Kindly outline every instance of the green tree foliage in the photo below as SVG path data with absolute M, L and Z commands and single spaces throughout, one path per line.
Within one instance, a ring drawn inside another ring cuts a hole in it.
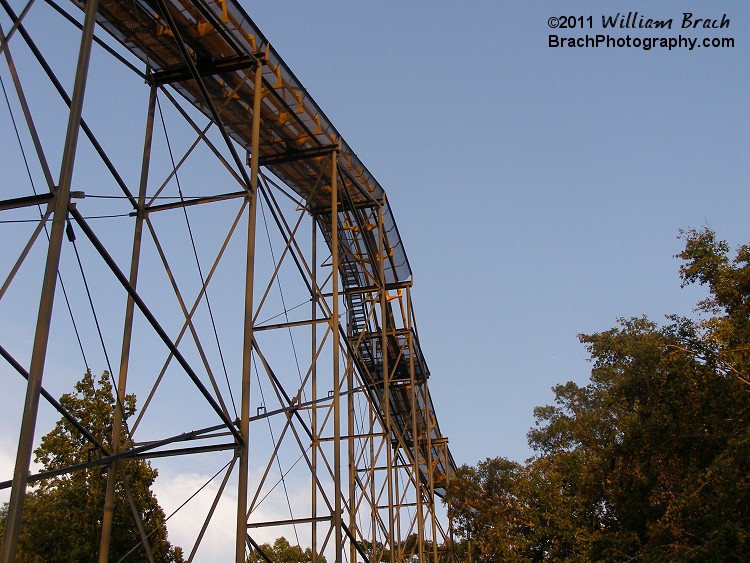
M 571 382 L 554 387 L 556 404 L 535 408 L 536 425 L 527 436 L 536 453 L 524 466 L 499 458 L 461 469 L 449 490 L 450 509 L 456 518 L 458 534 L 477 561 L 745 561 L 750 550 L 750 295 L 750 247 L 742 246 L 732 260 L 728 245 L 708 230 L 684 232 L 685 250 L 680 253 L 682 284 L 705 283 L 709 297 L 697 305 L 702 315 L 698 320 L 670 317 L 664 327 L 643 318 L 621 320 L 617 327 L 601 333 L 581 336 L 593 363 L 590 382 L 584 387 Z
M 376 563 L 386 563 L 390 562 L 390 552 L 381 541 L 372 542 L 365 540 L 360 543 L 360 547 L 368 554 L 369 561 Z
M 259 546 L 265 556 L 269 558 L 274 563 L 307 563 L 312 561 L 312 551 L 309 547 L 303 550 L 299 545 L 292 546 L 285 537 L 279 537 L 274 541 L 273 545 L 267 543 Z M 255 549 L 248 558 L 248 563 L 263 563 L 267 560 L 261 556 Z M 325 556 L 318 556 L 317 561 L 321 563 L 326 563 Z
M 405 561 L 410 562 L 419 560 L 419 536 L 415 533 L 411 533 L 397 545 L 394 557 L 396 561 Z M 387 563 L 391 561 L 391 553 L 387 546 L 378 541 L 374 543 L 364 540 L 359 544 L 361 551 L 365 553 L 369 561 L 373 563 Z M 428 539 L 423 539 L 422 548 L 426 559 L 430 561 L 434 550 L 434 543 Z M 439 545 L 438 548 L 439 559 L 442 552 L 446 554 L 451 552 L 449 545 Z
M 17 562 L 97 562 L 98 557 L 107 470 L 103 465 L 36 482 L 26 496 L 17 557 Z M 125 561 L 146 561 L 127 494 L 129 489 L 144 525 L 155 561 L 160 562 L 179 562 L 183 560 L 181 549 L 172 547 L 168 541 L 164 513 L 150 489 L 158 473 L 145 461 L 129 461 L 121 464 L 128 488 L 118 479 L 109 560 L 118 561 L 135 548 Z M 109 375 L 105 372 L 96 385 L 90 371 L 75 385 L 75 393 L 62 395 L 60 403 L 82 423 L 105 448 L 110 448 L 115 406 Z M 60 419 L 52 431 L 43 437 L 40 445 L 35 451 L 35 459 L 45 471 L 63 468 L 96 459 L 99 453 L 66 419 Z M 126 419 L 135 412 L 135 395 L 127 395 L 123 406 Z M 6 503 L 0 512 L 0 529 L 4 530 L 8 507 Z
M 482 461 L 475 467 L 464 466 L 458 470 L 454 478 L 454 483 L 462 483 L 461 487 L 451 487 L 451 514 L 453 518 L 454 531 L 473 545 L 476 561 L 514 561 L 518 550 L 523 551 L 528 533 L 528 507 L 524 500 L 527 495 L 525 468 L 519 464 L 502 458 L 495 458 Z

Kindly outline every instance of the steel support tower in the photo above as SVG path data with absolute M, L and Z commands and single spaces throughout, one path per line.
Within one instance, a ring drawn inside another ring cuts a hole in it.
M 236 506 L 235 561 L 265 560 L 257 537 L 288 536 L 330 561 L 452 561 L 448 527 L 440 501 L 455 465 L 438 424 L 428 386 L 429 371 L 420 347 L 411 296 L 412 273 L 386 194 L 236 0 L 91 0 L 60 5 L 51 0 L 19 5 L 0 0 L 0 70 L 7 109 L 1 122 L 7 155 L 14 142 L 16 158 L 4 158 L 0 224 L 6 244 L 0 262 L 0 303 L 3 388 L 11 395 L 10 372 L 26 379 L 13 477 L 0 485 L 12 491 L 1 561 L 14 560 L 27 487 L 46 476 L 29 470 L 42 415 L 69 416 L 45 386 L 68 390 L 89 364 L 84 349 L 93 345 L 113 378 L 119 402 L 134 389 L 141 402 L 136 419 L 127 421 L 117 408 L 112 441 L 85 467 L 102 466 L 108 470 L 107 498 L 102 509 L 101 561 L 107 561 L 118 468 L 135 459 L 216 465 L 218 486 L 211 506 L 197 521 L 194 545 L 183 546 L 190 559 L 212 559 L 200 546 L 219 504 L 229 498 Z M 77 63 L 54 47 L 64 37 L 78 45 Z M 121 74 L 138 96 L 120 89 Z M 85 424 L 71 420 L 88 437 Z

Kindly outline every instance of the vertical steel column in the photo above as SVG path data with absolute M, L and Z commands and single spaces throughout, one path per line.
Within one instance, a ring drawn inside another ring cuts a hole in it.
M 351 355 L 347 355 L 347 398 L 348 426 L 347 430 L 348 436 L 348 457 L 349 479 L 349 529 L 352 534 L 356 534 L 357 525 L 356 520 L 356 459 L 355 442 L 354 438 L 355 432 L 354 386 L 354 367 Z M 354 540 L 349 542 L 350 548 L 349 561 L 357 561 L 357 552 Z
M 402 536 L 401 529 L 401 511 L 403 499 L 401 495 L 399 475 L 400 475 L 400 470 L 397 463 L 393 470 L 393 484 L 395 503 L 392 507 L 395 508 L 395 531 L 394 535 L 391 539 L 393 557 L 392 555 L 392 561 L 402 561 L 404 554 L 404 545 L 401 541 Z
M 438 552 L 437 538 L 438 534 L 435 495 L 435 464 L 436 460 L 433 457 L 433 449 L 432 434 L 431 427 L 428 436 L 428 461 L 427 459 L 429 470 L 429 505 L 431 513 L 431 519 L 433 546 L 433 558 L 437 562 Z M 425 404 L 427 404 L 427 399 L 425 396 Z
M 259 59 L 254 78 L 251 152 L 251 166 L 247 242 L 243 349 L 242 354 L 242 377 L 240 427 L 240 432 L 243 442 L 238 445 L 240 462 L 239 470 L 236 530 L 236 550 L 235 557 L 236 563 L 245 563 L 245 549 L 247 533 L 247 503 L 249 468 L 249 421 L 250 399 L 251 357 L 254 336 L 253 325 L 253 301 L 257 192 L 258 184 L 262 82 L 263 62 Z
M 339 254 L 337 161 L 338 151 L 332 151 L 331 156 L 331 213 L 332 251 L 332 315 L 331 322 L 333 357 L 333 397 L 334 465 L 334 514 L 332 520 L 335 537 L 335 563 L 341 563 L 343 559 L 342 510 L 341 444 L 340 387 L 340 373 L 339 356 L 340 352 L 339 311 Z
M 457 561 L 455 550 L 456 545 L 455 543 L 453 519 L 453 511 L 451 507 L 450 495 L 447 495 L 447 503 L 448 533 L 450 542 L 449 561 Z M 445 480 L 445 484 L 446 488 L 450 487 L 450 481 L 452 474 L 450 471 L 446 471 Z M 443 444 L 443 453 L 447 465 L 447 462 L 449 455 L 447 443 Z
M 436 504 L 435 499 L 435 465 L 436 461 L 433 457 L 433 451 L 432 430 L 435 423 L 432 417 L 428 407 L 427 387 L 425 382 L 422 388 L 423 398 L 425 406 L 425 411 L 428 424 L 427 433 L 427 450 L 428 454 L 427 461 L 427 465 L 429 469 L 429 488 L 428 507 L 430 511 L 433 543 L 433 557 L 437 562 L 437 537 L 438 533 L 437 526 L 437 516 L 435 508 Z
M 394 453 L 392 439 L 392 422 L 390 414 L 390 369 L 387 351 L 387 321 L 388 317 L 387 304 L 387 295 L 384 266 L 385 258 L 385 239 L 383 209 L 384 200 L 378 208 L 378 230 L 379 236 L 378 240 L 379 292 L 381 331 L 381 347 L 383 382 L 383 395 L 386 450 L 386 482 L 388 501 L 388 541 L 390 546 L 389 553 L 390 563 L 395 563 L 395 554 L 396 548 L 395 542 L 394 513 L 394 470 L 393 457 Z
M 424 521 L 422 487 L 419 463 L 421 454 L 420 441 L 421 436 L 417 414 L 418 404 L 418 398 L 417 383 L 415 375 L 415 360 L 413 330 L 411 319 L 411 303 L 409 289 L 407 286 L 407 308 L 405 322 L 407 331 L 407 344 L 409 352 L 409 373 L 411 390 L 412 410 L 411 422 L 412 426 L 412 439 L 413 465 L 415 489 L 415 500 L 417 516 L 417 544 L 419 561 L 424 561 Z
M 376 543 L 377 531 L 378 503 L 379 495 L 376 499 L 376 488 L 375 477 L 376 473 L 375 446 L 375 439 L 374 435 L 376 419 L 375 412 L 371 400 L 368 399 L 369 429 L 370 436 L 368 440 L 370 447 L 370 463 L 371 467 L 369 471 L 370 487 L 371 519 L 371 539 L 372 547 L 370 556 L 371 560 L 376 561 Z
M 312 398 L 311 427 L 311 518 L 311 543 L 312 563 L 318 563 L 317 505 L 318 495 L 317 467 L 319 440 L 317 413 L 318 415 L 317 396 L 317 314 L 320 295 L 318 290 L 317 269 L 317 225 L 315 221 L 311 221 L 312 230 L 311 237 L 311 266 L 312 270 L 311 274 L 313 293 L 312 297 L 311 328 L 311 357 L 313 361 L 311 368 L 311 392 Z
M 156 102 L 156 88 L 152 86 L 150 93 L 141 172 L 138 203 L 134 234 L 129 281 L 133 288 L 137 287 L 143 226 L 145 215 L 145 205 L 151 154 L 151 149 Z M 128 296 L 127 300 L 121 352 L 111 448 L 113 454 L 117 454 L 120 449 L 121 438 L 124 415 L 122 409 L 125 399 L 129 361 L 132 338 L 133 319 L 135 304 L 132 297 Z M 109 465 L 100 543 L 99 562 L 104 563 L 108 561 L 112 527 L 115 495 L 115 486 L 119 462 Z
M 52 315 L 57 276 L 74 166 L 95 23 L 98 0 L 88 0 L 78 59 L 71 105 L 58 187 L 55 193 L 54 214 L 43 281 L 23 414 L 3 544 L 2 563 L 10 563 L 15 560 L 28 478 L 41 389 Z

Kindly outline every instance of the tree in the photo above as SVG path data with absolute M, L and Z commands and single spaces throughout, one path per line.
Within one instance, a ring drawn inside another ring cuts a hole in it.
M 19 538 L 17 562 L 96 562 L 98 557 L 107 470 L 106 465 L 90 468 L 39 481 L 32 486 L 25 499 L 23 521 Z M 140 547 L 141 540 L 128 497 L 132 496 L 145 529 L 154 559 L 159 562 L 179 562 L 183 560 L 180 548 L 172 547 L 168 541 L 164 513 L 150 489 L 158 473 L 145 461 L 133 460 L 122 463 L 122 477 L 117 484 L 110 554 L 110 560 L 118 561 L 130 552 L 129 561 L 143 560 L 143 551 Z M 106 448 L 110 449 L 115 405 L 109 375 L 105 372 L 96 384 L 88 371 L 75 386 L 75 393 L 62 395 L 60 402 Z M 95 459 L 101 453 L 81 435 L 65 418 L 58 421 L 54 429 L 42 438 L 41 444 L 35 451 L 35 459 L 45 471 L 63 468 Z M 126 395 L 123 407 L 125 419 L 135 413 L 135 395 Z M 0 526 L 4 531 L 8 504 L 0 511 Z
M 267 543 L 260 546 L 261 552 L 274 563 L 306 563 L 312 561 L 312 551 L 309 547 L 303 550 L 299 545 L 292 546 L 285 537 L 279 537 L 274 541 L 273 545 Z M 261 563 L 266 561 L 257 551 L 253 550 L 248 559 L 248 563 Z M 321 563 L 326 563 L 325 556 L 318 556 L 317 561 Z
M 733 261 L 728 255 L 729 247 L 726 241 L 718 240 L 711 229 L 682 231 L 682 236 L 686 241 L 686 248 L 677 256 L 686 262 L 679 268 L 683 285 L 697 283 L 708 286 L 709 296 L 698 304 L 698 310 L 713 315 L 699 323 L 682 322 L 684 330 L 682 337 L 685 342 L 685 352 L 694 355 L 718 372 L 735 377 L 750 387 L 750 277 L 750 245 L 744 245 L 739 248 Z
M 555 404 L 535 408 L 536 425 L 527 435 L 536 455 L 523 466 L 501 459 L 485 461 L 475 468 L 461 468 L 448 493 L 456 510 L 459 536 L 481 544 L 474 551 L 476 561 L 505 560 L 530 561 L 744 561 L 750 549 L 750 302 L 750 246 L 740 247 L 734 258 L 729 258 L 729 246 L 708 229 L 683 232 L 686 249 L 677 256 L 684 262 L 679 271 L 683 284 L 706 284 L 709 297 L 698 304 L 699 319 L 670 317 L 663 327 L 643 317 L 619 321 L 619 326 L 604 332 L 580 337 L 593 362 L 590 382 L 583 386 L 570 382 L 555 387 Z
M 479 462 L 476 467 L 462 466 L 454 476 L 451 481 L 462 486 L 451 486 L 448 507 L 454 530 L 460 538 L 466 538 L 466 549 L 470 550 L 473 561 L 512 561 L 523 560 L 528 548 L 526 540 L 528 533 L 528 512 L 525 468 L 519 464 L 502 458 L 495 458 Z

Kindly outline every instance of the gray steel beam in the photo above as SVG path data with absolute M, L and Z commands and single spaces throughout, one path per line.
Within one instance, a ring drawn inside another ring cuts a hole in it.
M 74 166 L 84 97 L 85 93 L 98 0 L 88 0 L 84 28 L 82 34 L 71 106 L 69 116 L 58 187 L 55 193 L 54 212 L 31 359 L 28 382 L 20 433 L 2 552 L 2 563 L 10 563 L 15 560 L 19 536 L 31 458 L 50 329 L 60 259 Z
M 262 62 L 258 61 L 254 79 L 254 88 L 251 151 L 250 176 L 246 183 L 250 187 L 248 213 L 244 307 L 244 326 L 242 360 L 242 375 L 240 427 L 243 442 L 238 453 L 239 461 L 238 492 L 236 522 L 236 536 L 235 557 L 236 563 L 246 563 L 245 550 L 247 531 L 247 511 L 249 468 L 249 424 L 251 364 L 254 339 L 253 324 L 253 310 L 255 263 L 255 240 L 257 215 L 260 132 L 260 112 L 262 97 Z
M 145 215 L 143 211 L 145 204 L 151 155 L 151 149 L 156 103 L 156 88 L 152 87 L 150 93 L 145 134 L 138 202 L 138 213 L 136 217 L 132 249 L 129 282 L 134 289 L 137 287 L 143 227 Z M 125 415 L 123 409 L 126 393 L 126 388 L 132 338 L 133 320 L 135 305 L 132 296 L 128 296 L 124 322 L 116 401 L 115 407 L 112 440 L 112 447 L 115 454 L 119 451 Z M 109 467 L 105 495 L 100 543 L 99 562 L 104 563 L 108 561 L 114 511 L 116 476 L 121 470 L 116 463 Z M 153 557 L 147 542 L 144 542 L 149 560 L 153 562 Z M 136 522 L 141 526 L 140 520 L 136 516 Z

